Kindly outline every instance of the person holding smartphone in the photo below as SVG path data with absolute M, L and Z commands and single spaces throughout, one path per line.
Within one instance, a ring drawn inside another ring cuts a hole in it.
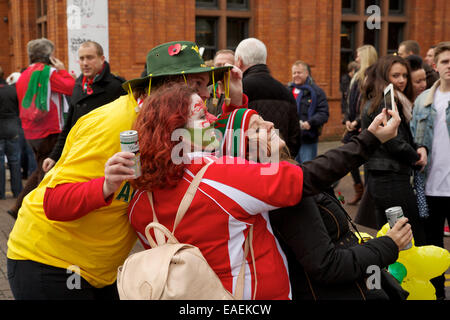
M 399 56 L 389 55 L 380 58 L 374 65 L 367 70 L 367 77 L 362 89 L 362 103 L 363 107 L 362 116 L 362 129 L 367 128 L 373 119 L 386 107 L 384 95 L 386 87 L 392 84 L 393 90 L 388 90 L 394 96 L 393 108 L 398 109 L 401 119 L 397 137 L 381 145 L 365 164 L 368 191 L 373 199 L 376 210 L 376 224 L 379 229 L 387 222 L 385 210 L 394 206 L 401 206 L 412 227 L 414 239 L 417 246 L 425 245 L 425 235 L 422 221 L 420 221 L 416 198 L 410 182 L 413 169 L 421 169 L 427 164 L 427 152 L 425 147 L 417 145 L 413 139 L 409 126 L 412 116 L 412 102 L 413 92 L 409 64 Z
M 63 111 L 68 112 L 68 103 L 65 96 L 71 96 L 76 80 L 66 71 L 63 63 L 54 56 L 54 46 L 53 42 L 45 38 L 30 40 L 27 45 L 27 49 L 30 65 L 22 73 L 16 84 L 20 112 L 20 116 L 25 138 L 33 150 L 37 164 L 37 168 L 29 178 L 13 207 L 7 211 L 12 217 L 16 218 L 24 197 L 31 191 L 36 188 L 46 173 L 42 170 L 42 162 L 47 158 L 56 142 L 58 136 L 64 125 Z

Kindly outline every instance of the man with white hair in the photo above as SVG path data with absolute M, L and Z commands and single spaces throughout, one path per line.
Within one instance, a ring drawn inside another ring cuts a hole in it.
M 235 52 L 235 65 L 243 71 L 243 92 L 247 95 L 249 108 L 256 110 L 261 115 L 264 120 L 273 122 L 276 129 L 279 129 L 280 135 L 285 141 L 291 155 L 295 156 L 298 152 L 300 145 L 300 129 L 295 100 L 291 94 L 283 84 L 271 76 L 269 68 L 266 64 L 267 54 L 267 49 L 263 42 L 255 38 L 249 38 L 240 42 Z

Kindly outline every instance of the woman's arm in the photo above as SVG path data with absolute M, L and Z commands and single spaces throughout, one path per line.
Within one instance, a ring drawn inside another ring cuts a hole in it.
M 104 183 L 105 178 L 103 176 L 102 178 L 94 179 L 87 182 L 73 183 L 68 183 L 59 185 L 54 188 L 47 188 L 45 192 L 43 204 L 44 212 L 49 220 L 62 221 L 70 221 L 78 219 L 95 210 L 104 206 L 111 204 L 113 197 L 112 193 L 106 200 L 103 196 L 102 188 Z
M 78 219 L 98 208 L 111 204 L 114 194 L 124 181 L 135 178 L 134 171 L 126 166 L 130 166 L 134 164 L 132 160 L 135 154 L 127 152 L 119 152 L 110 158 L 105 165 L 105 176 L 100 178 L 90 180 L 86 182 L 72 183 L 66 183 L 58 185 L 53 188 L 47 188 L 44 197 L 43 207 L 47 218 L 51 220 L 62 221 L 70 221 Z
M 355 245 L 345 249 L 336 248 L 327 231 L 316 203 L 314 197 L 306 197 L 297 206 L 275 210 L 270 213 L 270 220 L 275 233 L 282 241 L 288 245 L 291 251 L 295 254 L 296 260 L 314 280 L 326 284 L 332 285 L 351 282 L 362 278 L 366 275 L 367 267 L 373 265 L 384 267 L 396 261 L 398 254 L 398 248 L 395 242 L 387 236 L 371 240 L 363 245 Z
M 365 163 L 373 152 L 382 144 L 369 130 L 365 130 L 358 135 L 353 137 L 347 144 L 331 150 L 315 158 L 314 160 L 306 162 L 300 165 L 303 170 L 303 195 L 308 196 L 316 194 L 328 188 L 333 183 L 340 179 L 353 169 L 358 167 Z
M 386 111 L 385 109 L 372 121 L 367 130 L 363 130 L 359 135 L 355 136 L 346 144 L 340 147 L 330 150 L 324 154 L 317 157 L 314 160 L 301 164 L 303 171 L 303 196 L 313 195 L 325 190 L 332 184 L 344 176 L 353 169 L 357 168 L 368 160 L 371 154 L 383 143 L 395 137 L 401 120 L 397 112 L 390 110 L 387 111 L 392 117 L 393 121 L 387 122 Z

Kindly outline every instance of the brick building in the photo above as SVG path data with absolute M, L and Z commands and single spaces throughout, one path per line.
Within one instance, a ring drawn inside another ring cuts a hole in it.
M 324 128 L 323 138 L 338 138 L 344 129 L 341 125 L 339 79 L 348 61 L 352 59 L 356 48 L 364 44 L 373 44 L 381 55 L 394 52 L 401 40 L 414 39 L 421 45 L 423 57 L 431 44 L 450 39 L 450 2 L 446 0 L 253 0 L 108 0 L 108 25 L 109 59 L 112 71 L 128 79 L 139 76 L 143 69 L 147 51 L 159 43 L 175 40 L 193 40 L 205 48 L 205 59 L 211 57 L 217 49 L 228 48 L 234 49 L 242 38 L 253 37 L 261 39 L 268 47 L 268 64 L 274 76 L 286 84 L 290 79 L 290 66 L 296 60 L 301 59 L 310 64 L 314 80 L 326 91 L 330 106 L 330 120 Z M 0 0 L 0 32 L 6 41 L 0 41 L 0 64 L 7 74 L 27 66 L 26 44 L 30 40 L 44 35 L 56 44 L 55 55 L 67 64 L 68 55 L 67 26 L 67 0 Z M 368 28 L 367 20 L 379 22 L 378 28 Z M 97 0 L 77 1 L 80 2 L 94 2 Z

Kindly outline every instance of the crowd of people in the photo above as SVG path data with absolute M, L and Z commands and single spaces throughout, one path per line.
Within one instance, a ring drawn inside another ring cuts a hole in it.
M 273 77 L 267 64 L 267 49 L 262 41 L 250 37 L 240 42 L 235 51 L 221 49 L 210 63 L 204 61 L 196 44 L 188 41 L 178 41 L 160 44 L 149 51 L 142 76 L 128 81 L 112 74 L 99 44 L 90 40 L 81 44 L 78 52 L 81 74 L 76 80 L 53 55 L 54 44 L 46 39 L 31 40 L 27 47 L 31 65 L 18 77 L 16 86 L 0 92 L 1 101 L 8 101 L 7 122 L 11 127 L 2 127 L 0 141 L 6 152 L 11 172 L 11 189 L 18 202 L 7 212 L 17 219 L 8 240 L 7 266 L 9 283 L 15 299 L 118 299 L 117 270 L 124 262 L 138 239 L 146 249 L 150 248 L 145 229 L 155 218 L 171 231 L 177 222 L 175 235 L 178 241 L 197 246 L 226 289 L 235 295 L 246 240 L 252 233 L 254 256 L 246 258 L 243 299 L 394 299 L 387 288 L 367 288 L 367 267 L 375 265 L 384 269 L 397 260 L 399 252 L 414 238 L 416 245 L 434 244 L 443 247 L 444 209 L 450 198 L 450 159 L 449 119 L 445 112 L 450 98 L 450 43 L 444 42 L 433 48 L 433 69 L 427 70 L 411 42 L 402 43 L 396 55 L 378 56 L 374 47 L 367 45 L 357 48 L 355 61 L 350 65 L 346 85 L 342 85 L 345 134 L 342 146 L 317 156 L 317 148 L 322 129 L 330 117 L 326 94 L 314 81 L 309 64 L 299 59 L 292 64 L 292 81 L 285 85 Z M 350 171 L 354 180 L 355 198 L 349 204 L 357 204 L 375 220 L 375 228 L 381 228 L 386 222 L 385 209 L 401 205 L 405 216 L 384 236 L 370 240 L 361 245 L 349 227 L 346 214 L 335 197 L 332 186 Z M 22 129 L 34 154 L 38 166 L 22 189 L 20 175 L 19 134 Z M 141 176 L 131 169 L 136 160 L 136 154 L 120 150 L 119 133 L 132 129 L 139 133 Z M 174 222 L 177 209 L 194 178 L 207 164 L 207 169 L 183 220 Z M 423 176 L 429 219 L 422 218 L 410 179 L 414 174 Z M 396 110 L 385 109 L 383 91 L 390 82 L 394 85 Z M 82 285 L 74 290 L 67 287 L 68 269 L 74 266 L 79 270 Z M 438 298 L 446 298 L 442 275 L 433 282 Z M 0 196 L 4 195 L 5 176 L 0 181 Z M 363 165 L 366 173 L 363 182 L 358 169 Z M 333 220 L 323 209 L 332 210 Z M 427 90 L 428 79 L 435 79 Z

